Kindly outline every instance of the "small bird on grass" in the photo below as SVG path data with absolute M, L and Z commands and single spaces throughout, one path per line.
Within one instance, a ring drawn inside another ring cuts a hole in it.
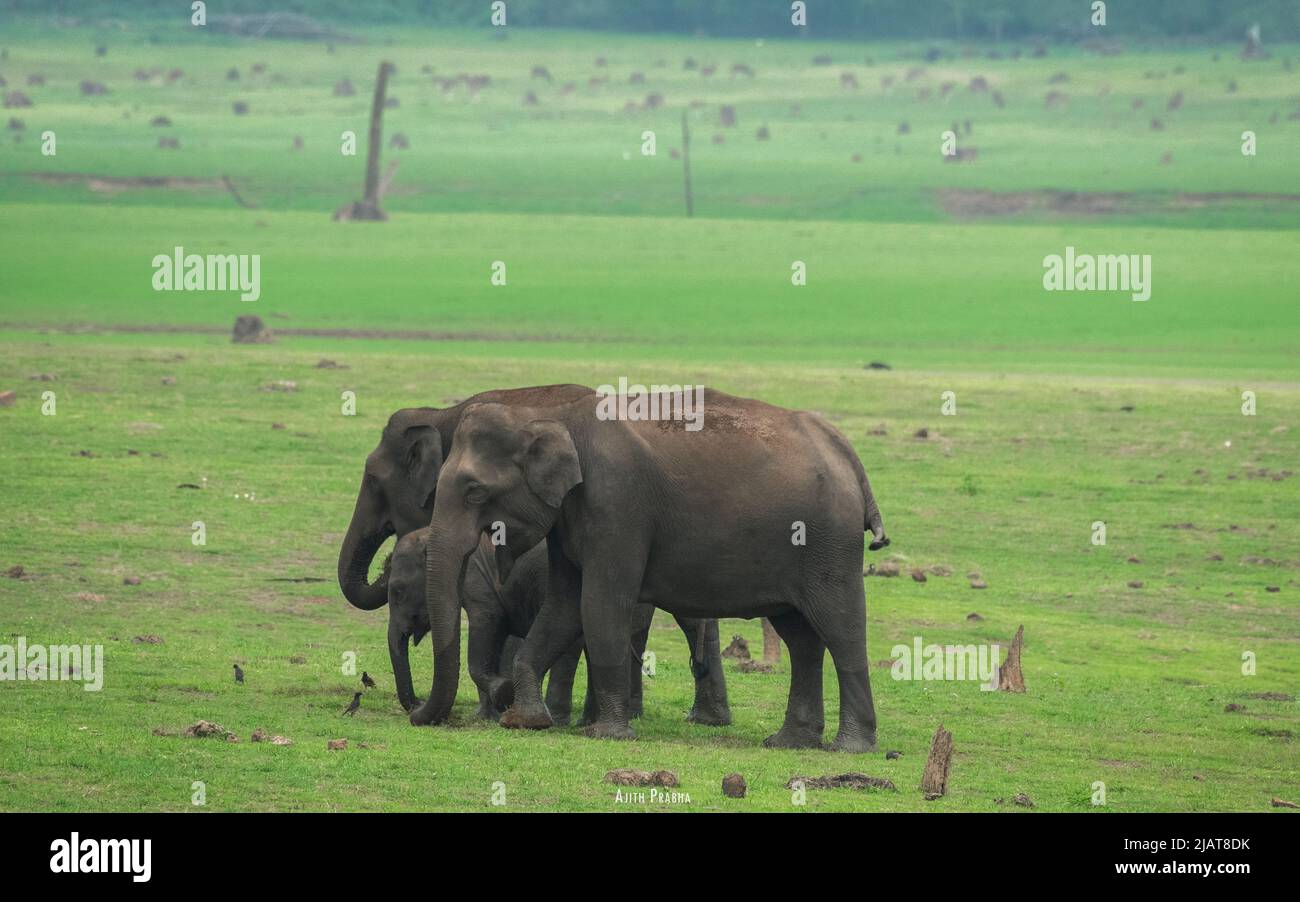
M 361 678 L 363 685 L 368 688 L 376 688 L 376 685 L 374 681 L 367 672 L 363 671 Z
M 237 684 L 244 684 L 244 673 L 237 663 L 233 665 L 234 677 Z
M 362 696 L 362 692 L 358 691 L 354 693 L 352 701 L 344 711 L 342 715 L 354 715 L 360 706 Z

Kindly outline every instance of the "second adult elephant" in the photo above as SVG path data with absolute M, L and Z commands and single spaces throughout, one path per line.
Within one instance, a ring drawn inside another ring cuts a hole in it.
M 821 417 L 711 391 L 703 394 L 702 421 L 621 418 L 611 412 L 630 410 L 627 399 L 587 396 L 571 402 L 530 408 L 477 403 L 465 412 L 439 480 L 426 569 L 436 673 L 429 699 L 410 716 L 415 725 L 445 719 L 457 686 L 443 660 L 458 662 L 460 576 L 483 531 L 500 522 L 513 540 L 529 545 L 546 538 L 550 587 L 546 603 L 515 659 L 515 702 L 502 718 L 503 726 L 548 727 L 537 678 L 578 634 L 583 634 L 600 712 L 591 735 L 631 738 L 626 705 L 625 641 L 634 606 L 641 601 L 684 617 L 769 617 L 790 651 L 791 683 L 785 722 L 766 744 L 794 748 L 820 746 L 824 726 L 822 680 L 824 653 L 830 650 L 840 683 L 840 724 L 833 748 L 857 752 L 875 748 L 876 719 L 867 669 L 865 596 L 861 573 L 865 531 L 871 532 L 873 550 L 889 543 L 864 469 L 849 441 Z M 656 411 L 671 409 L 671 400 L 657 396 L 648 407 Z

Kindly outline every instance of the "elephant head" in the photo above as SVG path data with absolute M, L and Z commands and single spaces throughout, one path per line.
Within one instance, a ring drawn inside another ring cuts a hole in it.
M 443 722 L 449 715 L 457 691 L 459 672 L 461 594 L 466 564 L 484 532 L 505 539 L 506 559 L 519 556 L 543 540 L 555 523 L 565 496 L 583 480 L 579 455 L 569 429 L 558 420 L 537 418 L 537 411 L 494 404 L 474 404 L 466 410 L 457 430 L 454 444 L 439 477 L 428 545 L 426 590 L 434 653 L 434 679 L 428 702 L 410 716 L 415 725 Z
M 369 568 L 377 552 L 390 535 L 402 536 L 429 525 L 439 470 L 443 461 L 443 442 L 437 419 L 444 412 L 429 408 L 407 408 L 394 413 L 385 428 L 378 446 L 368 456 L 353 515 L 340 550 L 338 565 L 338 579 L 341 590 L 351 604 L 363 610 L 376 610 L 388 601 L 388 590 L 383 576 L 372 585 L 368 581 Z
M 416 707 L 408 656 L 410 641 L 417 645 L 429 630 L 429 612 L 425 597 L 426 583 L 425 561 L 430 529 L 426 527 L 405 535 L 400 539 L 385 564 L 389 605 L 388 647 L 399 700 L 405 710 L 409 711 Z

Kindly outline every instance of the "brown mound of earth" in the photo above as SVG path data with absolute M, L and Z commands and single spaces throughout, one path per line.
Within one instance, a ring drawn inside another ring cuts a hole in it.
M 795 783 L 801 783 L 806 788 L 820 789 L 843 788 L 862 790 L 867 789 L 897 791 L 895 785 L 888 779 L 872 777 L 862 773 L 850 772 L 842 774 L 817 777 L 799 776 L 792 776 L 786 784 L 786 789 L 793 789 Z

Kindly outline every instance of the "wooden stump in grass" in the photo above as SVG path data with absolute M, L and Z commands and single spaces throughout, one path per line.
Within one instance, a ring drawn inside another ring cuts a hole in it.
M 1021 668 L 1021 654 L 1023 639 L 1023 624 L 1018 629 L 1013 641 L 1006 660 L 1000 669 L 999 686 L 1000 691 L 1018 692 L 1022 693 L 1026 691 Z
M 779 662 L 781 645 L 780 638 L 775 629 L 768 618 L 762 618 L 763 640 L 763 662 L 767 664 L 775 664 Z
M 932 800 L 946 794 L 947 782 L 953 747 L 953 735 L 941 725 L 935 731 L 920 787 L 927 800 Z
M 382 118 L 386 103 L 386 89 L 389 76 L 394 68 L 390 62 L 380 62 L 372 103 L 368 141 L 368 153 L 363 198 L 337 210 L 332 217 L 337 221 L 385 221 L 387 216 L 380 206 L 382 194 L 380 182 L 379 165 L 382 146 Z

